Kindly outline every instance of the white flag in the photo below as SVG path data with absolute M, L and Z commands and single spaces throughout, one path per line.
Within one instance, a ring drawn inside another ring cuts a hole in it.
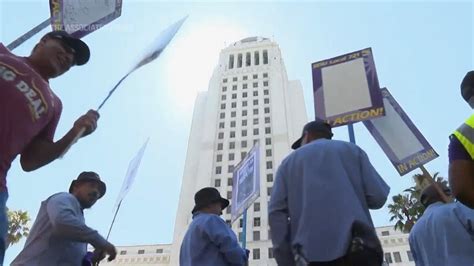
M 128 169 L 120 192 L 116 202 L 116 207 L 117 207 L 126 195 L 130 189 L 135 179 L 140 163 L 147 145 L 149 140 L 149 138 L 148 138 L 135 157 L 130 161 Z
M 132 69 L 129 74 L 142 66 L 149 63 L 157 58 L 167 46 L 173 38 L 184 22 L 188 16 L 186 16 L 177 22 L 173 24 L 167 28 L 158 36 L 144 53 L 142 57 L 139 61 Z

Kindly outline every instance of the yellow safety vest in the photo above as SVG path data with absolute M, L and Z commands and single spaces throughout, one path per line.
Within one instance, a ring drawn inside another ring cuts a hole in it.
M 466 150 L 470 155 L 473 160 L 474 160 L 474 115 L 472 115 L 466 120 L 467 121 L 463 124 L 453 133 L 455 137 L 459 140 Z

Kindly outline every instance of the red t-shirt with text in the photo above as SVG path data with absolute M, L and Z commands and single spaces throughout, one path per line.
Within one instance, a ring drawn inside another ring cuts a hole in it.
M 24 57 L 20 57 L 13 54 L 0 43 L 0 190 L 6 190 L 6 178 L 7 172 L 16 156 L 21 153 L 32 140 L 39 137 L 49 141 L 53 141 L 54 134 L 59 120 L 62 108 L 62 104 L 60 100 L 49 87 L 49 83 L 39 75 Z

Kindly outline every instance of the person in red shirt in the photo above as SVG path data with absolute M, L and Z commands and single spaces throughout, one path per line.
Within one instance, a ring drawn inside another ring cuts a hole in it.
M 57 159 L 70 144 L 81 129 L 86 128 L 84 136 L 88 135 L 96 129 L 99 115 L 96 111 L 90 110 L 85 114 L 77 119 L 70 130 L 60 139 L 55 142 L 54 137 L 62 109 L 62 102 L 49 86 L 49 80 L 65 73 L 72 67 L 76 65 L 84 65 L 89 60 L 90 54 L 89 48 L 83 41 L 72 37 L 64 31 L 55 31 L 44 35 L 28 57 L 22 57 L 14 55 L 0 43 L 0 239 L 0 265 L 2 264 L 5 248 L 5 241 L 7 232 L 8 224 L 6 212 L 6 203 L 8 196 L 6 177 L 12 162 L 17 156 L 21 155 L 20 162 L 24 171 L 33 171 Z

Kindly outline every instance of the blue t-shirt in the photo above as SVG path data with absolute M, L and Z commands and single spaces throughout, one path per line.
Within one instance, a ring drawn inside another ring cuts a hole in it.
M 474 210 L 467 207 L 459 202 L 445 204 L 438 202 L 430 205 L 425 211 L 423 215 L 416 223 L 411 231 L 409 238 L 410 247 L 417 266 L 469 266 L 474 265 Z

